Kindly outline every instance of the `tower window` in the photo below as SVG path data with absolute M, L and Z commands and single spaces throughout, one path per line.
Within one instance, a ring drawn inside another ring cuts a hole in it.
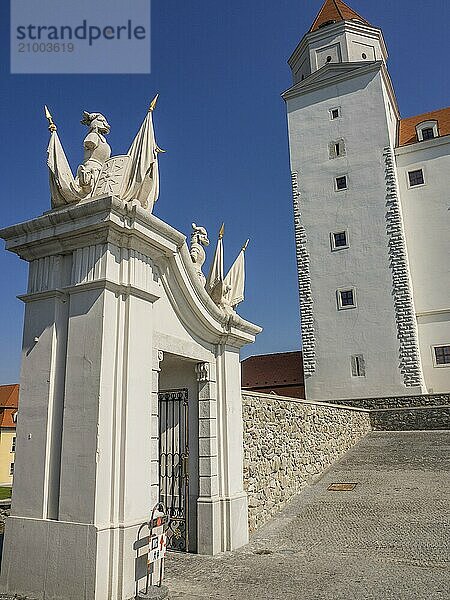
M 434 358 L 435 366 L 450 366 L 450 345 L 443 346 L 434 346 Z
M 347 177 L 345 174 L 344 176 L 340 176 L 335 178 L 335 180 L 336 190 L 339 191 L 347 189 L 348 185 L 347 184 Z
M 338 118 L 341 116 L 340 109 L 339 107 L 330 109 L 330 116 L 331 120 L 333 120 Z
M 331 235 L 331 246 L 332 250 L 337 250 L 345 248 L 348 248 L 348 244 L 347 235 L 346 231 L 342 231 L 340 232 L 333 232 Z
M 339 157 L 345 155 L 345 145 L 344 140 L 336 140 L 338 141 L 334 141 L 330 142 L 329 147 L 329 155 L 330 159 L 338 158 Z
M 12 439 L 11 448 L 11 453 L 14 453 L 16 449 L 16 437 L 15 435 Z
M 424 184 L 423 170 L 421 169 L 420 169 L 408 172 L 409 183 L 411 187 L 420 185 Z
M 328 20 L 323 23 L 321 23 L 318 27 L 318 29 L 325 27 L 332 24 L 336 22 L 335 20 Z
M 358 354 L 360 355 L 355 355 L 351 356 L 351 364 L 352 376 L 357 377 L 364 377 L 365 375 L 365 363 L 364 358 L 362 354 Z
M 356 308 L 356 292 L 354 288 L 347 289 L 343 289 L 337 290 L 337 294 L 338 308 L 340 310 L 352 308 Z
M 14 473 L 14 463 L 10 463 L 10 475 L 12 476 Z
M 432 139 L 435 137 L 433 128 L 425 128 L 421 130 L 422 132 L 422 139 L 425 140 Z

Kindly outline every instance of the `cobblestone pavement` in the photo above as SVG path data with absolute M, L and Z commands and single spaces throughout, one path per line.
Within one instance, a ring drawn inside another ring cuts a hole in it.
M 166 584 L 171 591 L 170 599 L 265 600 L 442 600 L 450 598 L 449 554 L 450 490 L 450 431 L 424 432 L 372 432 L 350 451 L 317 482 L 309 486 L 278 514 L 276 518 L 255 533 L 249 545 L 237 551 L 213 557 L 203 557 L 192 554 L 170 554 L 166 562 Z M 331 482 L 357 482 L 353 491 L 326 491 Z

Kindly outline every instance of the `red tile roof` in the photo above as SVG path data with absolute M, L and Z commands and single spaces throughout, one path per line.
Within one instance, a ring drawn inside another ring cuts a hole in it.
M 371 25 L 368 22 L 341 0 L 325 0 L 325 1 L 310 29 L 310 32 L 315 31 L 330 22 L 335 22 L 339 21 L 356 19 L 367 25 Z
M 398 145 L 402 146 L 418 142 L 416 131 L 416 125 L 424 121 L 435 120 L 438 122 L 438 126 L 439 136 L 450 135 L 450 107 L 442 109 L 407 118 L 401 119 L 399 125 Z
M 289 352 L 252 356 L 242 361 L 242 388 L 256 388 L 284 386 L 292 385 L 303 386 L 304 382 L 302 355 L 301 351 Z
M 13 384 L 11 385 L 0 385 L 0 428 L 15 428 L 16 426 L 13 416 L 17 411 L 19 398 L 19 384 Z

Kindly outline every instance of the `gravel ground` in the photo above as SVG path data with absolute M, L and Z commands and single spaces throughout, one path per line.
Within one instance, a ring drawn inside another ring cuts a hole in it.
M 424 432 L 372 432 L 352 449 L 317 482 L 308 487 L 271 521 L 254 534 L 249 545 L 237 551 L 213 557 L 204 557 L 192 554 L 172 554 L 167 557 L 165 583 L 171 591 L 170 599 L 209 600 L 411 600 L 447 600 L 450 596 L 449 555 L 450 491 L 450 431 L 428 431 Z M 326 491 L 333 482 L 354 482 L 358 485 L 351 491 Z

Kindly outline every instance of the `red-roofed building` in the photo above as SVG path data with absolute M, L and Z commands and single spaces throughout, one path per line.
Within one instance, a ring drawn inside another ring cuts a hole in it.
M 265 393 L 272 393 L 283 396 L 298 398 L 305 398 L 304 389 L 304 382 L 302 356 L 301 351 L 288 352 L 259 355 L 248 357 L 241 362 L 242 382 L 242 389 Z
M 403 146 L 424 141 L 423 130 L 427 131 L 427 135 L 426 139 L 431 139 L 450 135 L 450 107 L 425 113 L 416 116 L 400 119 L 399 123 L 398 142 L 398 146 Z
M 13 477 L 16 439 L 16 425 L 19 397 L 19 384 L 13 384 L 11 385 L 0 385 L 0 485 L 11 485 Z
M 313 400 L 414 395 L 450 392 L 450 217 L 448 192 L 450 180 L 450 108 L 444 108 L 405 118 L 401 116 L 387 66 L 388 53 L 381 28 L 376 27 L 341 0 L 325 0 L 316 17 L 289 59 L 294 84 L 283 94 L 287 107 L 293 189 L 301 319 L 301 332 L 306 397 Z

